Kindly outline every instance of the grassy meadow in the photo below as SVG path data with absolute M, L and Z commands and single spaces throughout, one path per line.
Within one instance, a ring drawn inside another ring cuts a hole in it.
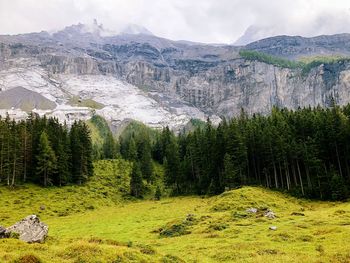
M 218 196 L 210 197 L 189 196 L 185 197 L 165 197 L 158 201 L 151 199 L 154 189 L 150 189 L 144 200 L 136 200 L 128 197 L 129 176 L 131 165 L 126 161 L 116 160 L 95 162 L 95 175 L 85 186 L 68 186 L 60 188 L 43 188 L 32 185 L 20 186 L 14 189 L 0 187 L 0 225 L 7 227 L 30 214 L 37 214 L 49 227 L 49 236 L 44 244 L 28 244 L 15 239 L 0 239 L 0 262 L 61 262 L 267 262 L 350 262 L 350 203 L 325 202 L 302 200 L 277 192 L 258 187 L 246 187 L 226 192 Z M 276 212 L 277 218 L 269 219 L 259 214 L 246 213 L 246 209 L 251 207 L 268 208 Z M 276 231 L 269 230 L 269 226 L 278 226 Z

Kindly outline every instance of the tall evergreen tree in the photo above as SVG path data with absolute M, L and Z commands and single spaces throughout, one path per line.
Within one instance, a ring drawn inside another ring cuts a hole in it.
M 144 185 L 142 179 L 142 175 L 139 163 L 135 162 L 134 161 L 133 168 L 131 173 L 130 186 L 130 194 L 135 197 L 137 198 L 141 198 L 143 194 L 144 189 Z
M 42 178 L 43 185 L 46 186 L 50 185 L 52 181 L 52 177 L 55 172 L 57 165 L 57 160 L 55 154 L 50 145 L 47 134 L 44 130 L 40 135 L 40 139 L 38 147 L 38 153 L 36 157 L 37 161 L 36 171 L 38 176 L 38 177 Z

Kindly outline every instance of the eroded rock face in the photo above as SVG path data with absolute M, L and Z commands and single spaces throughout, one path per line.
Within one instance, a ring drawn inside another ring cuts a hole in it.
M 48 226 L 42 222 L 40 222 L 39 218 L 35 215 L 30 215 L 25 218 L 14 225 L 6 229 L 6 235 L 9 236 L 18 235 L 20 240 L 24 241 L 28 243 L 43 243 L 48 234 L 48 230 L 49 230 Z
M 329 106 L 333 97 L 338 105 L 350 103 L 350 62 L 324 64 L 305 72 L 300 69 L 283 68 L 256 61 L 248 61 L 240 58 L 239 51 L 242 47 L 223 45 L 206 45 L 173 41 L 153 36 L 139 35 L 130 35 L 103 37 L 99 35 L 83 34 L 80 29 L 83 25 L 73 26 L 51 36 L 43 33 L 12 36 L 0 36 L 0 70 L 27 65 L 29 61 L 33 61 L 49 75 L 64 79 L 64 76 L 75 75 L 81 76 L 88 75 L 111 76 L 136 86 L 146 92 L 157 92 L 173 99 L 179 97 L 182 104 L 194 106 L 209 115 L 216 115 L 230 117 L 238 115 L 242 108 L 248 113 L 269 113 L 274 106 L 294 109 L 311 106 Z M 302 56 L 313 56 L 317 54 L 338 54 L 349 56 L 349 34 L 344 35 L 326 36 L 308 39 L 296 37 L 276 37 L 250 44 L 246 48 L 293 59 Z M 64 87 L 64 83 L 58 82 L 57 89 Z

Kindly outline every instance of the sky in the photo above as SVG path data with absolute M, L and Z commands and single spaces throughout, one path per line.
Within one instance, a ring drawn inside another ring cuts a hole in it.
M 277 35 L 290 35 L 313 36 L 324 34 L 330 34 L 350 32 L 350 0 L 344 0 L 0 0 L 0 34 L 14 34 L 34 32 L 38 32 L 43 30 L 51 32 L 72 24 L 83 23 L 92 23 L 93 18 L 110 30 L 117 32 L 129 23 L 136 24 L 143 26 L 158 36 L 176 40 L 186 40 L 207 43 L 232 43 L 242 36 L 247 29 L 249 33 L 245 38 L 260 38 Z

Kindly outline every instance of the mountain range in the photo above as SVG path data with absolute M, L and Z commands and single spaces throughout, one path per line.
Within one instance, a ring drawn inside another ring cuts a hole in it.
M 350 34 L 342 34 L 309 38 L 294 36 L 278 36 L 260 40 L 243 46 L 202 44 L 188 41 L 175 41 L 155 36 L 148 29 L 135 25 L 130 25 L 117 34 L 107 30 L 95 21 L 92 25 L 79 24 L 70 26 L 52 34 L 45 32 L 0 36 L 0 115 L 8 114 L 14 118 L 23 118 L 27 112 L 33 111 L 41 115 L 54 116 L 69 124 L 76 119 L 88 119 L 95 114 L 103 115 L 116 129 L 131 120 L 136 120 L 156 128 L 168 126 L 175 130 L 181 129 L 192 119 L 204 120 L 209 116 L 215 124 L 223 117 L 237 116 L 243 108 L 249 114 L 258 113 L 267 114 L 274 106 L 295 109 L 299 107 L 316 106 L 329 106 L 332 100 L 341 105 L 350 102 L 350 63 L 347 58 L 350 54 Z M 309 68 L 306 72 L 302 67 L 292 66 L 242 56 L 242 50 L 268 55 L 272 58 L 293 62 L 307 61 Z

